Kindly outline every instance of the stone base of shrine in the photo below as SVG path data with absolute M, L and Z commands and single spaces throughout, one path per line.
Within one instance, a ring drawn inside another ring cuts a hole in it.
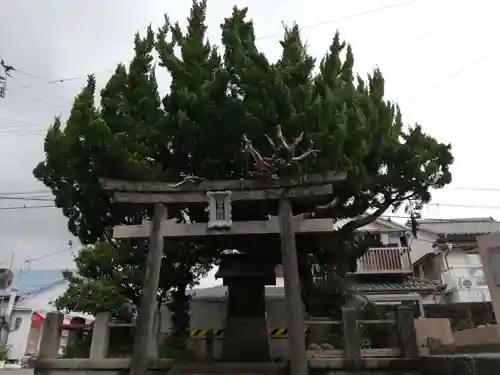
M 222 346 L 222 360 L 234 362 L 271 362 L 270 342 L 269 337 L 267 324 L 265 319 L 257 318 L 229 318 L 226 322 L 226 328 Z

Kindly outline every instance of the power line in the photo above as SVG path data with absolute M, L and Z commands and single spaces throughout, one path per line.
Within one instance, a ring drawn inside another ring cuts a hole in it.
M 454 20 L 444 25 L 439 26 L 430 30 L 425 31 L 410 38 L 405 40 L 405 46 L 398 46 L 398 49 L 405 48 L 411 45 L 407 41 L 418 42 L 427 38 L 448 30 L 454 27 L 462 25 L 476 19 L 484 17 L 486 12 L 486 16 L 490 16 L 495 15 L 500 11 L 500 8 L 496 8 L 492 10 L 487 10 L 480 13 L 466 16 L 459 19 Z M 361 52 L 362 54 L 371 55 L 377 55 L 381 52 L 394 49 L 394 45 L 390 43 L 384 43 L 381 45 L 377 46 L 366 53 Z
M 478 58 L 472 61 L 458 70 L 438 81 L 419 93 L 409 98 L 406 102 L 409 103 L 419 99 L 424 96 L 427 95 L 445 84 L 451 81 L 458 76 L 467 70 L 474 67 L 490 57 L 500 50 L 500 44 L 489 51 Z
M 26 198 L 28 201 L 30 197 L 24 197 L 27 195 L 40 195 L 51 196 L 52 194 L 51 189 L 36 189 L 38 190 L 16 191 L 8 191 L 0 192 L 0 199 L 21 199 Z M 473 191 L 483 191 L 500 192 L 500 188 L 472 187 L 452 187 L 446 186 L 442 188 L 435 191 L 448 190 Z M 13 196 L 22 196 L 20 197 L 11 197 Z
M 392 9 L 408 5 L 422 1 L 423 0 L 410 0 L 406 1 L 402 1 L 388 5 L 364 11 L 360 12 L 353 13 L 325 21 L 319 22 L 305 26 L 300 28 L 302 30 L 310 29 L 318 27 L 325 26 L 330 24 L 360 17 Z M 264 35 L 259 37 L 256 37 L 255 40 L 261 40 L 283 36 L 281 32 L 280 33 L 276 33 Z
M 29 206 L 23 205 L 25 206 L 18 206 L 4 207 L 0 207 L 0 210 L 14 210 L 31 209 L 35 209 L 52 208 L 56 208 L 56 206 L 54 205 L 45 205 Z
M 425 205 L 428 205 L 440 207 L 446 207 L 465 208 L 471 208 L 490 209 L 500 209 L 500 206 L 488 205 L 469 205 L 463 204 L 443 203 L 429 203 Z
M 34 197 L 23 197 L 5 196 L 0 196 L 0 200 L 17 200 L 36 201 L 48 201 L 52 202 L 55 200 L 52 198 Z
M 29 264 L 34 261 L 35 261 L 48 258 L 61 253 L 75 250 L 71 247 L 70 247 L 63 249 L 49 253 L 36 257 L 30 258 L 24 261 L 24 263 Z
M 20 89 L 38 87 L 48 85 L 59 84 L 73 81 L 77 80 L 86 79 L 88 76 L 88 74 L 84 75 L 60 78 L 51 80 L 39 77 L 38 79 L 42 80 L 43 82 L 35 84 L 23 84 L 12 87 L 9 90 L 11 91 L 16 89 Z M 109 68 L 99 72 L 94 73 L 92 74 L 99 75 L 107 73 L 114 72 L 114 67 L 113 69 Z
M 388 5 L 375 8 L 360 12 L 353 13 L 325 21 L 319 22 L 301 27 L 301 30 L 311 29 L 328 25 L 334 23 L 348 20 L 393 9 L 422 1 L 423 0 L 408 0 L 406 1 L 402 1 Z M 85 79 L 88 75 L 83 75 L 53 79 L 48 79 L 28 72 L 15 69 L 15 71 L 19 73 L 41 81 L 43 81 L 43 83 L 27 85 L 24 84 L 12 87 L 10 90 L 17 89 L 21 89 L 35 87 L 45 85 L 49 85 L 68 82 L 81 79 Z M 255 40 L 262 40 L 283 36 L 282 32 L 277 32 L 275 33 L 269 34 L 256 37 Z M 106 69 L 106 70 L 93 74 L 102 74 L 114 71 L 114 69 Z
M 472 191 L 485 191 L 496 192 L 500 192 L 500 188 L 495 188 L 469 187 L 443 187 L 442 189 L 450 190 Z M 441 189 L 436 190 L 438 191 L 441 190 Z
M 438 202 L 438 203 L 431 202 L 424 205 L 427 206 L 446 207 L 465 208 L 488 209 L 496 209 L 500 210 L 500 206 L 490 205 L 468 205 L 464 204 L 442 203 Z M 5 210 L 26 209 L 50 208 L 56 208 L 56 205 L 47 205 L 27 206 L 26 205 L 22 206 L 0 207 L 0 210 Z M 30 198 L 26 200 L 31 200 Z M 4 198 L 0 198 L 0 200 L 2 199 Z
M 41 190 L 22 191 L 12 192 L 14 191 L 0 192 L 1 197 L 2 196 L 21 195 L 40 194 L 51 194 L 51 190 L 49 189 L 39 189 Z

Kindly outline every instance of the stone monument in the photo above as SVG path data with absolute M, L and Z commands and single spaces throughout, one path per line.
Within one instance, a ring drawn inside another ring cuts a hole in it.
M 218 271 L 214 277 L 223 279 L 223 285 L 228 286 L 228 299 L 226 324 L 222 352 L 222 359 L 227 361 L 260 362 L 267 362 L 271 360 L 270 351 L 270 346 L 266 316 L 265 285 L 276 285 L 274 263 L 265 262 L 262 257 L 258 257 L 240 254 L 230 254 L 223 257 Z

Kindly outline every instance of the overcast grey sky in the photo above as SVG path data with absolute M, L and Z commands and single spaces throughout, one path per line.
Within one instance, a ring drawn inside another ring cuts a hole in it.
M 500 56 L 500 43 L 495 36 L 500 34 L 500 3 L 489 0 L 311 0 L 307 1 L 295 0 L 209 0 L 208 20 L 210 41 L 218 43 L 220 39 L 220 22 L 230 14 L 232 5 L 248 6 L 250 16 L 254 19 L 259 48 L 273 61 L 281 54 L 278 41 L 282 33 L 281 21 L 290 24 L 295 20 L 301 26 L 311 54 L 319 58 L 325 53 L 336 29 L 353 45 L 357 71 L 363 75 L 379 65 L 385 77 L 387 97 L 400 103 L 406 123 L 419 122 L 430 133 L 442 141 L 452 143 L 455 161 L 452 187 L 434 194 L 434 204 L 424 209 L 424 217 L 449 217 L 492 216 L 500 219 L 500 176 L 496 160 L 499 131 L 496 122 L 500 76 L 496 74 Z M 15 192 L 37 192 L 31 197 L 46 198 L 45 188 L 32 177 L 32 169 L 43 157 L 43 139 L 45 130 L 55 115 L 67 116 L 74 96 L 81 88 L 87 73 L 96 73 L 99 85 L 103 86 L 117 62 L 128 62 L 131 57 L 133 36 L 136 31 L 144 31 L 150 22 L 154 26 L 161 24 L 165 11 L 174 20 L 185 22 L 192 1 L 138 0 L 89 0 L 77 2 L 65 0 L 3 0 L 0 9 L 0 57 L 20 71 L 12 73 L 6 98 L 0 100 L 0 196 Z M 13 251 L 17 268 L 32 258 L 31 268 L 58 268 L 71 266 L 72 252 L 68 250 L 51 256 L 44 256 L 67 248 L 69 239 L 75 241 L 67 231 L 65 217 L 55 208 L 0 210 L 0 262 L 7 265 Z M 44 201 L 17 201 L 0 199 L 0 208 L 27 205 L 47 205 Z M 72 77 L 62 83 L 46 83 Z M 166 88 L 167 77 L 159 75 L 163 83 Z M 499 189 L 495 191 L 463 189 Z M 377 10 L 395 4 L 399 6 Z

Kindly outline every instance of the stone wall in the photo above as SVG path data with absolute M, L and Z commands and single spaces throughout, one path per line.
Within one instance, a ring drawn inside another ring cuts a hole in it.
M 324 359 L 310 360 L 310 375 L 436 375 L 498 375 L 500 367 L 500 354 L 477 354 L 475 355 L 447 356 L 434 356 L 415 359 L 366 358 L 359 362 L 355 367 L 353 362 L 345 359 Z M 35 375 L 127 375 L 129 366 L 129 359 L 112 359 L 97 361 L 87 359 L 75 360 L 62 360 L 39 360 L 35 369 Z M 270 373 L 287 375 L 286 367 L 279 364 L 251 364 L 217 363 L 209 365 L 202 365 L 203 370 L 196 364 L 175 365 L 171 360 L 152 360 L 148 373 L 151 375 L 155 374 L 166 373 L 175 366 L 178 373 L 189 374 L 215 373 L 220 374 L 233 374 L 237 372 L 241 374 L 249 374 Z
M 191 300 L 190 310 L 191 322 L 190 327 L 193 329 L 224 329 L 225 327 L 227 300 L 218 298 L 202 298 Z M 269 328 L 282 328 L 286 327 L 285 301 L 283 297 L 279 296 L 266 297 L 266 310 L 268 325 Z M 288 344 L 286 339 L 277 339 L 270 340 L 271 354 L 273 358 L 280 358 L 285 357 L 288 349 Z M 163 308 L 161 316 L 161 333 L 168 334 L 171 325 L 170 316 L 170 312 L 167 308 Z M 216 356 L 220 355 L 222 346 L 221 340 L 216 340 L 214 349 Z M 201 348 L 205 345 L 203 340 L 198 340 L 194 345 Z
M 422 375 L 433 375 L 437 374 L 444 375 L 497 375 L 500 371 L 500 354 L 494 353 L 485 353 L 481 354 L 476 354 L 445 356 L 433 356 L 426 358 L 422 361 Z

